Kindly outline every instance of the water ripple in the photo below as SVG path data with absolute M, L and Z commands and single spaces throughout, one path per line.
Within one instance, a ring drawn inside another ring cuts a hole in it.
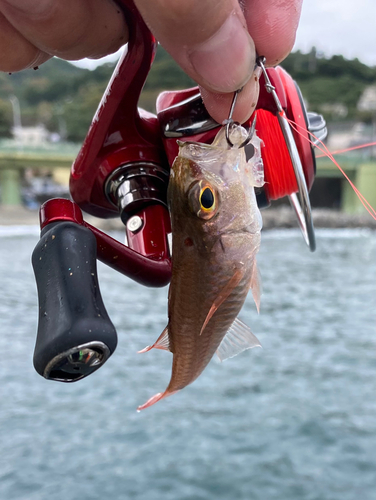
M 0 276 L 3 292 L 0 307 L 2 361 L 0 365 L 0 498 L 12 500 L 48 500 L 52 497 L 74 500 L 132 499 L 163 500 L 282 500 L 375 500 L 376 482 L 376 338 L 375 334 L 376 316 L 376 233 L 369 230 L 321 230 L 317 232 L 317 253 L 310 254 L 297 231 L 271 231 L 264 234 L 259 260 L 263 284 L 261 315 L 257 315 L 250 296 L 240 315 L 262 341 L 263 349 L 248 351 L 221 364 L 213 360 L 199 379 L 185 390 L 139 415 L 134 409 L 152 394 L 165 388 L 170 376 L 171 355 L 162 351 L 139 355 L 135 352 L 156 339 L 167 322 L 167 289 L 155 290 L 142 287 L 99 264 L 100 285 L 107 309 L 119 333 L 118 349 L 104 367 L 87 379 L 67 385 L 45 381 L 34 372 L 32 365 L 37 316 L 36 289 L 30 263 L 30 255 L 38 237 L 36 229 L 8 229 L 0 232 Z

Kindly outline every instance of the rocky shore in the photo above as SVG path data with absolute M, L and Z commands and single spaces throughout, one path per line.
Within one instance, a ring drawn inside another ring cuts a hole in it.
M 326 209 L 313 209 L 313 216 L 314 226 L 318 228 L 369 228 L 376 229 L 376 221 L 365 211 L 361 214 L 346 214 L 336 210 Z M 29 210 L 23 207 L 10 207 L 0 206 L 0 226 L 39 225 L 39 215 L 37 210 Z M 277 208 L 270 208 L 262 211 L 263 223 L 264 230 L 279 228 L 298 228 L 295 214 L 291 208 L 287 206 L 282 206 Z M 106 230 L 120 229 L 124 227 L 119 219 L 103 220 L 88 216 L 84 218 L 90 223 L 101 229 Z

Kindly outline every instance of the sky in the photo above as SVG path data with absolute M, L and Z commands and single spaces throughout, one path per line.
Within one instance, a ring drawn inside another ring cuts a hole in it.
M 307 53 L 313 45 L 327 56 L 340 54 L 349 59 L 357 58 L 371 66 L 376 66 L 376 0 L 303 0 L 303 8 L 295 45 L 293 50 L 300 50 Z M 115 61 L 121 53 L 96 61 L 83 60 L 76 63 L 82 67 L 93 69 L 98 65 L 109 60 Z
M 303 0 L 303 7 L 294 50 L 300 50 L 307 53 L 313 45 L 327 56 L 340 54 L 348 59 L 352 59 L 356 57 L 366 64 L 376 67 L 376 0 Z

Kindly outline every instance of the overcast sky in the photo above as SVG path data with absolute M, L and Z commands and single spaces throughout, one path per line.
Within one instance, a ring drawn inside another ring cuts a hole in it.
M 369 65 L 376 66 L 376 0 L 303 0 L 303 9 L 294 50 L 299 49 L 306 53 L 313 46 L 322 51 L 327 55 L 340 54 L 349 59 L 357 57 L 363 62 Z
M 307 53 L 313 45 L 327 56 L 335 54 L 340 54 L 349 59 L 357 57 L 363 62 L 372 66 L 376 66 L 376 0 L 303 0 L 303 9 L 294 50 L 298 49 Z M 101 63 L 97 61 L 82 60 L 79 65 L 84 67 L 93 68 Z M 110 60 L 116 60 L 116 56 L 111 56 Z

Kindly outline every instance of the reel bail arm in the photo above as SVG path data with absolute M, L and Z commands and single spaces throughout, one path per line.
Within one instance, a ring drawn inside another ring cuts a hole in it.
M 308 189 L 303 170 L 302 164 L 290 126 L 286 119 L 286 115 L 276 92 L 275 88 L 271 83 L 268 74 L 264 65 L 265 61 L 264 57 L 261 56 L 257 58 L 257 63 L 260 67 L 264 76 L 265 82 L 265 87 L 268 93 L 272 96 L 278 112 L 277 117 L 287 146 L 291 160 L 293 166 L 298 187 L 298 193 L 291 193 L 289 197 L 291 204 L 294 209 L 298 219 L 299 225 L 306 243 L 312 252 L 316 249 L 315 235 Z

